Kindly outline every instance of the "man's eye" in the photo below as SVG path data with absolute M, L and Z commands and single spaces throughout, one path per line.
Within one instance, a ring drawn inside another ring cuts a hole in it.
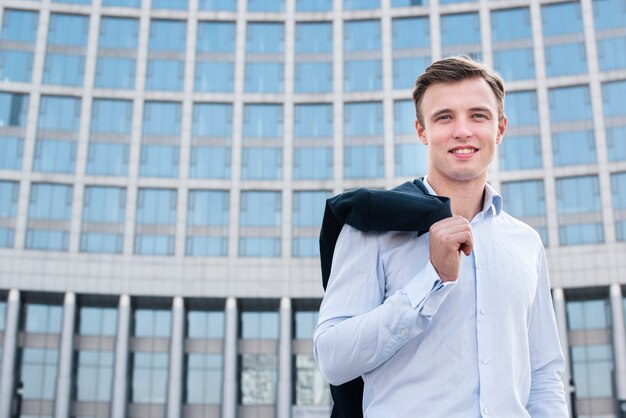
M 446 120 L 451 118 L 450 115 L 441 115 L 437 117 L 436 116 L 436 121 L 442 120 Z
M 476 118 L 479 118 L 488 119 L 488 116 L 484 114 L 474 114 L 475 119 Z

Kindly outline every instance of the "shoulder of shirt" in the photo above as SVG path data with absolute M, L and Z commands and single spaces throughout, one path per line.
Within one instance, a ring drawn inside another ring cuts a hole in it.
M 510 228 L 508 232 L 515 232 L 534 240 L 539 241 L 537 242 L 542 243 L 541 238 L 538 232 L 533 228 L 524 222 L 516 218 L 508 213 L 504 210 L 501 210 L 500 214 L 495 219 L 500 223 L 506 227 Z

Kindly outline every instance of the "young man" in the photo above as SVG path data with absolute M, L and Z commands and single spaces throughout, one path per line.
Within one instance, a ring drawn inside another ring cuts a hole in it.
M 419 236 L 414 232 L 362 232 L 346 224 L 341 231 L 334 252 L 332 269 L 314 337 L 314 352 L 319 368 L 331 384 L 340 385 L 362 375 L 364 381 L 363 412 L 366 418 L 410 417 L 429 418 L 465 418 L 484 417 L 513 418 L 567 418 L 568 414 L 561 378 L 564 365 L 551 299 L 544 248 L 538 235 L 533 229 L 508 215 L 502 208 L 502 198 L 486 181 L 489 166 L 504 135 L 507 122 L 504 112 L 504 87 L 501 78 L 485 66 L 466 58 L 449 58 L 434 63 L 417 79 L 413 95 L 417 118 L 415 126 L 419 139 L 428 149 L 428 171 L 423 183 L 431 194 L 450 197 L 453 216 L 434 223 L 429 233 Z

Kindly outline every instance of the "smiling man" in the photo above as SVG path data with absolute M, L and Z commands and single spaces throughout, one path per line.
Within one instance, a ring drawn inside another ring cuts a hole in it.
M 567 418 L 568 414 L 561 378 L 564 364 L 552 307 L 545 252 L 538 234 L 531 228 L 507 214 L 500 195 L 486 182 L 489 166 L 505 133 L 507 122 L 504 112 L 504 85 L 499 76 L 482 64 L 463 57 L 435 61 L 416 81 L 413 96 L 416 108 L 416 133 L 428 150 L 428 172 L 423 181 L 430 194 L 450 197 L 453 216 L 432 224 L 429 233 L 419 236 L 414 232 L 362 232 L 348 225 L 344 226 L 335 246 L 332 269 L 314 337 L 314 352 L 319 368 L 332 385 L 340 385 L 360 376 L 364 379 L 363 413 L 366 418 L 410 417 L 427 418 L 463 418 L 486 417 L 511 418 Z

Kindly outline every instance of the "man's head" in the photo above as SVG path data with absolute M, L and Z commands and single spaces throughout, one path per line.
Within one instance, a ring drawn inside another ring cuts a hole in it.
M 423 97 L 426 91 L 431 85 L 439 83 L 452 83 L 474 78 L 482 78 L 488 83 L 496 98 L 498 109 L 498 121 L 504 119 L 504 102 L 505 90 L 503 81 L 501 77 L 487 66 L 464 56 L 458 56 L 440 60 L 433 63 L 416 79 L 415 86 L 413 90 L 413 99 L 416 109 L 416 117 L 419 124 L 424 127 L 424 121 L 421 107 Z

